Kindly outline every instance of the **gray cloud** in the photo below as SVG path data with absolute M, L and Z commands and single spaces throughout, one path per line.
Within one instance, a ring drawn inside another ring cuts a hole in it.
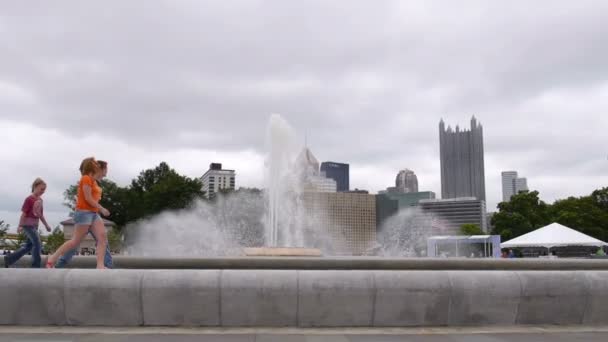
M 439 193 L 437 123 L 442 116 L 449 124 L 465 126 L 473 113 L 484 125 L 489 208 L 500 198 L 499 171 L 516 168 L 529 178 L 529 183 L 551 199 L 570 194 L 581 194 L 607 183 L 608 164 L 606 146 L 608 73 L 603 65 L 608 56 L 608 4 L 604 1 L 541 1 L 531 2 L 466 1 L 453 4 L 442 1 L 337 1 L 284 2 L 278 1 L 162 1 L 96 2 L 61 1 L 32 3 L 8 2 L 0 5 L 0 121 L 24 124 L 54 133 L 53 138 L 78 141 L 93 135 L 120 144 L 122 151 L 101 150 L 110 157 L 130 156 L 129 166 L 117 162 L 114 171 L 126 180 L 135 175 L 136 167 L 183 150 L 215 151 L 204 155 L 219 160 L 248 151 L 258 155 L 263 153 L 265 124 L 270 113 L 281 113 L 304 135 L 319 158 L 351 162 L 353 171 L 353 185 L 375 191 L 390 185 L 398 169 L 408 167 L 417 171 L 422 184 Z M 246 185 L 256 185 L 260 178 L 247 171 L 240 174 Z M 183 166 L 202 171 L 211 160 L 198 160 Z M 12 187 L 2 187 L 2 198 L 20 197 Z M 55 153 L 71 148 L 68 143 L 40 142 L 61 145 Z M 52 175 L 60 179 L 56 183 L 60 188 L 72 178 Z M 234 168 L 245 168 L 249 161 L 236 159 Z M 33 176 L 26 174 L 23 183 Z

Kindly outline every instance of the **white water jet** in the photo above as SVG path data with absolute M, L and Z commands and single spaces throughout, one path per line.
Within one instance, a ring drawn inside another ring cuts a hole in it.
M 279 115 L 274 114 L 270 117 L 267 129 L 267 152 L 265 176 L 265 189 L 267 204 L 266 245 L 270 247 L 302 247 L 301 230 L 301 225 L 298 218 L 301 211 L 298 204 L 301 191 L 301 186 L 298 181 L 295 160 L 300 147 L 297 142 L 295 130 Z

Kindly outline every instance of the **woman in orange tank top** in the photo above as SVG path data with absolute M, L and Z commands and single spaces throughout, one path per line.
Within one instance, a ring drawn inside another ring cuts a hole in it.
M 74 214 L 75 230 L 72 239 L 66 242 L 52 255 L 47 259 L 46 268 L 53 268 L 57 260 L 67 252 L 78 247 L 82 240 L 90 230 L 97 239 L 96 255 L 97 261 L 97 268 L 104 269 L 104 253 L 107 242 L 106 233 L 103 221 L 99 215 L 109 216 L 109 211 L 101 206 L 99 202 L 101 200 L 102 190 L 97 183 L 96 179 L 101 169 L 93 157 L 83 160 L 81 169 L 82 175 L 78 185 L 76 208 Z

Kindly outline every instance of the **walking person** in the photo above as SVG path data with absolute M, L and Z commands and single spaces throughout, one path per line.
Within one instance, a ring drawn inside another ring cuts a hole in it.
M 78 247 L 70 250 L 60 257 L 58 261 L 55 265 L 56 268 L 63 268 L 70 262 L 74 255 L 78 254 Z M 99 165 L 101 172 L 99 172 L 96 178 L 96 181 L 100 181 L 107 176 L 108 169 L 108 165 L 106 161 L 101 160 L 97 160 L 97 164 Z M 106 248 L 104 258 L 104 266 L 109 269 L 113 268 L 113 261 L 109 244 L 106 240 Z M 94 238 L 97 246 L 97 237 L 89 229 L 88 233 Z M 82 176 L 83 173 L 83 167 L 84 163 L 81 163 L 80 170 Z M 96 251 L 100 251 L 98 247 Z
M 32 193 L 25 200 L 23 204 L 21 217 L 19 223 L 18 232 L 23 232 L 27 238 L 27 242 L 13 253 L 4 256 L 4 264 L 7 268 L 16 262 L 22 257 L 31 251 L 32 259 L 31 268 L 41 268 L 41 242 L 38 230 L 38 225 L 41 220 L 49 233 L 51 229 L 44 216 L 42 196 L 46 189 L 46 183 L 40 178 L 36 178 L 32 185 Z
M 106 250 L 107 239 L 104 225 L 99 213 L 105 216 L 110 216 L 109 211 L 101 206 L 100 202 L 102 195 L 102 190 L 97 183 L 96 179 L 101 173 L 101 169 L 95 158 L 91 157 L 82 161 L 82 176 L 78 184 L 76 208 L 74 214 L 75 230 L 72 239 L 66 242 L 52 255 L 47 259 L 46 268 L 53 268 L 58 259 L 70 250 L 77 248 L 84 237 L 90 230 L 97 240 L 97 250 L 102 251 Z M 97 253 L 97 261 L 96 265 L 98 269 L 104 269 L 104 253 Z

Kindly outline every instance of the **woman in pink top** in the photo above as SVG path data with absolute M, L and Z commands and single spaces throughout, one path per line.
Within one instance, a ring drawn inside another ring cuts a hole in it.
M 43 202 L 41 197 L 44 193 L 46 189 L 46 184 L 42 179 L 37 178 L 32 185 L 32 194 L 26 198 L 22 207 L 22 212 L 19 224 L 18 231 L 24 233 L 28 239 L 26 243 L 13 253 L 4 256 L 4 265 L 8 268 L 31 250 L 32 258 L 32 268 L 40 268 L 41 264 L 41 243 L 38 231 L 39 220 L 45 225 L 47 231 L 50 233 L 51 229 L 44 217 L 43 210 Z

